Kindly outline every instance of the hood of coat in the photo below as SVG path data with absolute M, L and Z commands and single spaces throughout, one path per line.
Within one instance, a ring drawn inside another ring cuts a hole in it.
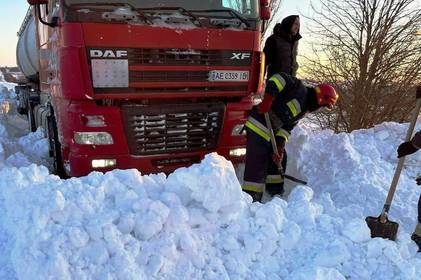
M 290 42 L 294 42 L 297 41 L 302 38 L 302 37 L 298 31 L 296 35 L 292 35 L 291 30 L 292 26 L 297 18 L 300 16 L 296 15 L 292 15 L 285 18 L 280 22 L 282 23 L 277 23 L 274 28 L 273 31 L 274 34 L 283 38 Z

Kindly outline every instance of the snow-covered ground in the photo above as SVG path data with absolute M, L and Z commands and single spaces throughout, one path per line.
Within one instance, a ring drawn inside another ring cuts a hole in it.
M 290 192 L 286 200 L 276 198 L 264 204 L 252 203 L 248 195 L 243 194 L 231 163 L 216 154 L 210 154 L 200 163 L 188 168 L 182 168 L 167 177 L 163 174 L 143 175 L 136 170 L 117 170 L 105 174 L 94 172 L 85 177 L 62 180 L 51 174 L 47 168 L 48 143 L 42 136 L 42 131 L 28 134 L 25 119 L 16 114 L 12 84 L 0 83 L 0 105 L 9 103 L 10 112 L 1 111 L 0 120 L 0 279 L 289 279 L 317 280 L 362 279 L 421 279 L 421 257 L 410 237 L 416 222 L 416 205 L 420 190 L 414 179 L 421 170 L 421 152 L 407 158 L 389 218 L 401 224 L 398 240 L 394 242 L 377 238 L 372 239 L 364 218 L 380 214 L 396 165 L 396 147 L 403 140 L 407 126 L 393 123 L 382 124 L 372 129 L 336 135 L 329 131 L 316 131 L 304 126 L 296 128 L 287 147 L 290 160 L 288 173 L 308 180 L 309 186 L 289 185 Z

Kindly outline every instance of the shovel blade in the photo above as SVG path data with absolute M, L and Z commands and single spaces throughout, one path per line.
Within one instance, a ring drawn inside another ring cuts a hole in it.
M 380 237 L 385 239 L 389 239 L 395 241 L 397 236 L 399 225 L 398 223 L 392 221 L 388 221 L 387 217 L 385 222 L 381 222 L 379 218 L 381 217 L 372 217 L 370 216 L 366 218 L 366 222 L 371 231 L 371 238 Z

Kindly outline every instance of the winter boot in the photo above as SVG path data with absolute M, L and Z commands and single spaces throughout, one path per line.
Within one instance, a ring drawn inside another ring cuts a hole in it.
M 411 238 L 418 246 L 418 252 L 421 252 L 421 223 L 418 223 L 413 234 L 412 234 Z
M 284 183 L 282 178 L 280 178 L 278 179 L 283 181 L 277 182 L 266 182 L 265 191 L 272 197 L 277 196 L 282 197 L 284 193 Z
M 262 200 L 263 192 L 257 192 L 245 190 L 242 190 L 247 193 L 252 197 L 254 203 L 255 202 L 261 202 Z

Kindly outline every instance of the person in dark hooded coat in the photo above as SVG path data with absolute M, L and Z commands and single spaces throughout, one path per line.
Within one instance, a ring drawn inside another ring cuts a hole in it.
M 298 64 L 296 60 L 298 49 L 298 42 L 301 37 L 299 33 L 300 24 L 299 15 L 292 15 L 283 19 L 281 23 L 277 23 L 274 28 L 273 33 L 265 42 L 264 52 L 266 57 L 265 62 L 268 69 L 267 77 L 270 77 L 276 73 L 283 72 L 295 77 L 298 68 Z

